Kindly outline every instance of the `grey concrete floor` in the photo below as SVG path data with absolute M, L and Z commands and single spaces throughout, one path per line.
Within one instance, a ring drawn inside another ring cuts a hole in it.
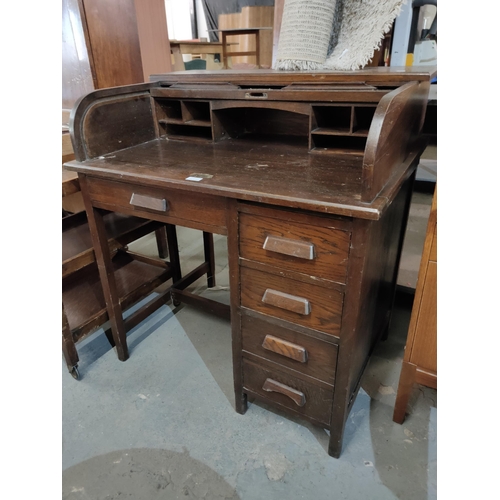
M 235 412 L 233 398 L 230 323 L 188 306 L 164 306 L 129 333 L 130 360 L 120 362 L 102 334 L 97 333 L 78 345 L 82 380 L 76 382 L 62 365 L 63 423 L 63 499 L 237 499 L 248 500 L 279 499 L 395 499 L 422 500 L 436 498 L 436 390 L 415 386 L 404 425 L 393 423 L 392 416 L 412 304 L 401 302 L 396 305 L 388 341 L 378 344 L 363 379 L 362 386 L 347 422 L 342 456 L 338 460 L 327 456 L 328 432 L 258 402 L 252 403 L 244 417 Z M 431 195 L 417 194 L 412 207 L 402 263 L 410 271 L 422 246 Z M 217 266 L 217 288 L 208 291 L 202 278 L 191 289 L 224 302 L 229 302 L 226 238 L 215 235 Z M 193 269 L 203 258 L 201 232 L 178 227 L 183 273 Z M 132 249 L 155 255 L 155 238 L 146 237 L 134 244 Z

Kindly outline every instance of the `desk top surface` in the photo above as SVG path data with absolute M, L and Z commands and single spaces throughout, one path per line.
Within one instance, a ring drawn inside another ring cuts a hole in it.
M 289 141 L 272 142 L 255 139 L 228 140 L 213 144 L 160 139 L 151 141 L 98 158 L 80 162 L 70 162 L 66 164 L 67 168 L 98 177 L 159 187 L 172 187 L 193 192 L 203 193 L 340 215 L 356 216 L 377 220 L 388 198 L 382 195 L 369 204 L 361 201 L 363 156 L 348 155 L 336 156 L 309 153 L 306 146 Z M 186 179 L 197 174 L 208 176 L 198 182 Z M 190 150 L 189 161 L 186 161 L 186 146 Z

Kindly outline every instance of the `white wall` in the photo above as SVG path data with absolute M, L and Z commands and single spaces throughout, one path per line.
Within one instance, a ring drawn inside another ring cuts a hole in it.
M 190 4 L 189 0 L 165 0 L 165 6 L 169 39 L 182 40 L 188 40 L 192 39 L 191 19 L 190 8 L 189 10 Z

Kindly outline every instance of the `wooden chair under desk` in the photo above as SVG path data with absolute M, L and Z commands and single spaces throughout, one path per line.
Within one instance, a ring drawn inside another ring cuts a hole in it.
M 375 343 L 388 328 L 416 167 L 425 145 L 420 136 L 433 69 L 374 68 L 351 72 L 313 74 L 266 71 L 185 72 L 153 76 L 151 83 L 99 91 L 85 97 L 74 111 L 73 129 L 76 159 L 65 166 L 78 173 L 92 232 L 114 337 L 119 342 L 126 338 L 103 216 L 105 210 L 197 229 L 210 233 L 227 235 L 230 282 L 230 311 L 236 412 L 245 413 L 248 399 L 259 399 L 330 430 L 329 455 L 340 457 L 345 424 Z M 192 280 L 206 269 L 190 272 Z
M 126 309 L 137 303 L 169 279 L 178 285 L 183 284 L 175 226 L 110 212 L 103 215 L 109 250 L 113 256 L 112 262 L 114 271 L 119 278 L 119 285 L 117 289 L 121 306 Z M 62 218 L 62 350 L 69 372 L 75 379 L 79 379 L 77 344 L 103 326 L 109 319 L 98 271 L 86 212 L 80 212 Z M 127 249 L 127 245 L 153 232 L 155 233 L 158 251 L 158 260 L 131 252 Z M 156 299 L 139 310 L 127 321 L 127 329 L 131 329 L 149 314 L 172 298 L 171 288 L 160 293 Z M 205 265 L 209 288 L 215 286 L 213 235 L 204 234 Z M 62 196 L 80 193 L 80 187 L 77 175 L 63 169 Z M 67 161 L 73 158 L 71 145 L 68 141 L 69 134 L 63 134 L 63 160 Z M 116 346 L 111 331 L 108 327 L 104 332 L 111 345 Z M 164 261 L 170 254 L 170 263 Z M 173 300 L 176 305 L 180 304 L 177 298 Z

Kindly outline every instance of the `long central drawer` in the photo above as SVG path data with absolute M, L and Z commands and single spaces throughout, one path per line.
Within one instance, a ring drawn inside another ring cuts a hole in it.
M 153 213 L 161 217 L 155 217 L 160 221 L 162 216 L 171 218 L 179 221 L 184 220 L 216 227 L 226 227 L 225 199 L 221 197 L 172 189 L 159 188 L 93 178 L 88 178 L 88 193 L 94 205 L 103 208 L 123 213 L 136 215 L 147 218 L 154 218 Z M 192 226 L 186 223 L 187 228 Z

